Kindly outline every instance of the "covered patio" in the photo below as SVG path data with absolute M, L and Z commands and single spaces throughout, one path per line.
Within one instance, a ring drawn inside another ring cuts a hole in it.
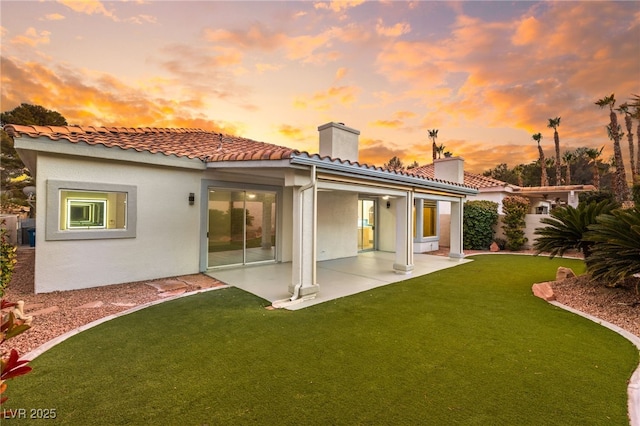
M 221 281 L 256 295 L 273 303 L 277 307 L 296 310 L 397 282 L 459 265 L 471 261 L 470 259 L 453 259 L 446 257 L 423 254 L 414 254 L 414 268 L 412 274 L 407 275 L 395 273 L 389 266 L 395 260 L 395 253 L 375 251 L 361 253 L 357 256 L 332 260 L 317 262 L 317 272 L 319 289 L 314 298 L 303 297 L 291 302 L 288 301 L 291 296 L 287 291 L 287 284 L 292 278 L 292 263 L 278 263 L 239 268 L 214 270 L 206 273 Z

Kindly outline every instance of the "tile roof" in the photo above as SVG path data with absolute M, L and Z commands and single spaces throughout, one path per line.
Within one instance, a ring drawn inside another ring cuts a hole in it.
M 3 128 L 10 136 L 47 137 L 53 141 L 64 140 L 73 143 L 83 142 L 90 145 L 100 145 L 110 148 L 116 147 L 126 150 L 132 149 L 139 152 L 161 153 L 168 156 L 173 155 L 180 157 L 197 158 L 206 162 L 254 160 L 276 160 L 289 158 L 298 151 L 285 147 L 230 135 L 197 129 L 104 127 L 82 126 L 28 126 L 8 124 Z
M 493 178 L 464 171 L 464 184 L 471 187 L 478 188 L 483 188 L 504 187 L 509 185 L 513 187 L 514 186 L 507 183 Z M 406 172 L 419 176 L 431 179 L 434 179 L 434 167 L 432 163 L 427 165 L 421 166 L 416 168 L 407 170 Z
M 89 145 L 101 145 L 108 148 L 118 147 L 122 149 L 155 154 L 174 155 L 178 157 L 197 158 L 204 162 L 240 161 L 255 160 L 277 160 L 297 158 L 306 158 L 335 165 L 337 164 L 355 167 L 361 170 L 377 171 L 401 177 L 414 178 L 462 187 L 477 188 L 474 182 L 461 184 L 438 179 L 427 173 L 414 173 L 417 169 L 397 171 L 375 166 L 298 151 L 290 148 L 244 138 L 200 129 L 180 128 L 148 128 L 76 126 L 30 126 L 7 124 L 3 129 L 12 137 L 29 137 L 33 138 L 46 137 L 54 141 L 67 141 L 71 143 L 85 143 Z

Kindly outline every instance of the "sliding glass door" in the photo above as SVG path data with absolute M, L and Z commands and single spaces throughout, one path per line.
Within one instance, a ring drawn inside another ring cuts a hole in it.
M 376 211 L 376 201 L 372 199 L 358 199 L 358 251 L 369 251 L 375 249 L 375 233 Z
M 217 189 L 210 188 L 209 192 L 208 225 L 208 268 L 230 265 L 240 265 L 275 260 L 276 214 L 276 193 L 265 191 L 252 191 Z

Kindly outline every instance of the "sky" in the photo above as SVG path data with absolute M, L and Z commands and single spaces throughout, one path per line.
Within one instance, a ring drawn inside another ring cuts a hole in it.
M 60 112 L 71 125 L 142 127 L 188 127 L 219 131 L 314 153 L 318 152 L 318 126 L 334 120 L 360 131 L 360 163 L 381 165 L 396 155 L 406 164 L 416 161 L 421 165 L 430 163 L 432 156 L 428 129 L 438 129 L 437 143 L 465 161 L 465 169 L 478 173 L 506 162 L 510 167 L 538 160 L 537 146 L 531 135 L 540 131 L 546 156 L 554 156 L 553 130 L 547 127 L 550 118 L 561 117 L 559 134 L 562 152 L 582 146 L 604 148 L 605 160 L 613 155 L 605 127 L 609 122 L 608 113 L 593 102 L 615 92 L 618 106 L 640 92 L 640 2 L 550 1 L 277 1 L 4 1 L 0 2 L 1 111 L 8 111 L 25 102 Z

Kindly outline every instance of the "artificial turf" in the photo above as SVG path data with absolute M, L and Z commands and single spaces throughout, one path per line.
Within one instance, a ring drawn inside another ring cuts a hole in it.
M 582 261 L 525 256 L 474 256 L 474 262 L 297 311 L 265 310 L 268 302 L 235 288 L 212 291 L 167 302 L 113 320 L 77 335 L 48 351 L 32 362 L 33 372 L 9 382 L 7 408 L 55 409 L 57 423 L 79 425 L 106 424 L 213 425 L 259 424 L 280 425 L 319 424 L 343 425 L 367 424 L 564 425 L 627 425 L 627 381 L 638 364 L 638 350 L 621 336 L 594 323 L 548 304 L 530 294 L 532 283 L 553 279 L 557 266 L 568 266 L 581 273 Z M 24 424 L 24 420 L 12 419 L 5 424 Z

